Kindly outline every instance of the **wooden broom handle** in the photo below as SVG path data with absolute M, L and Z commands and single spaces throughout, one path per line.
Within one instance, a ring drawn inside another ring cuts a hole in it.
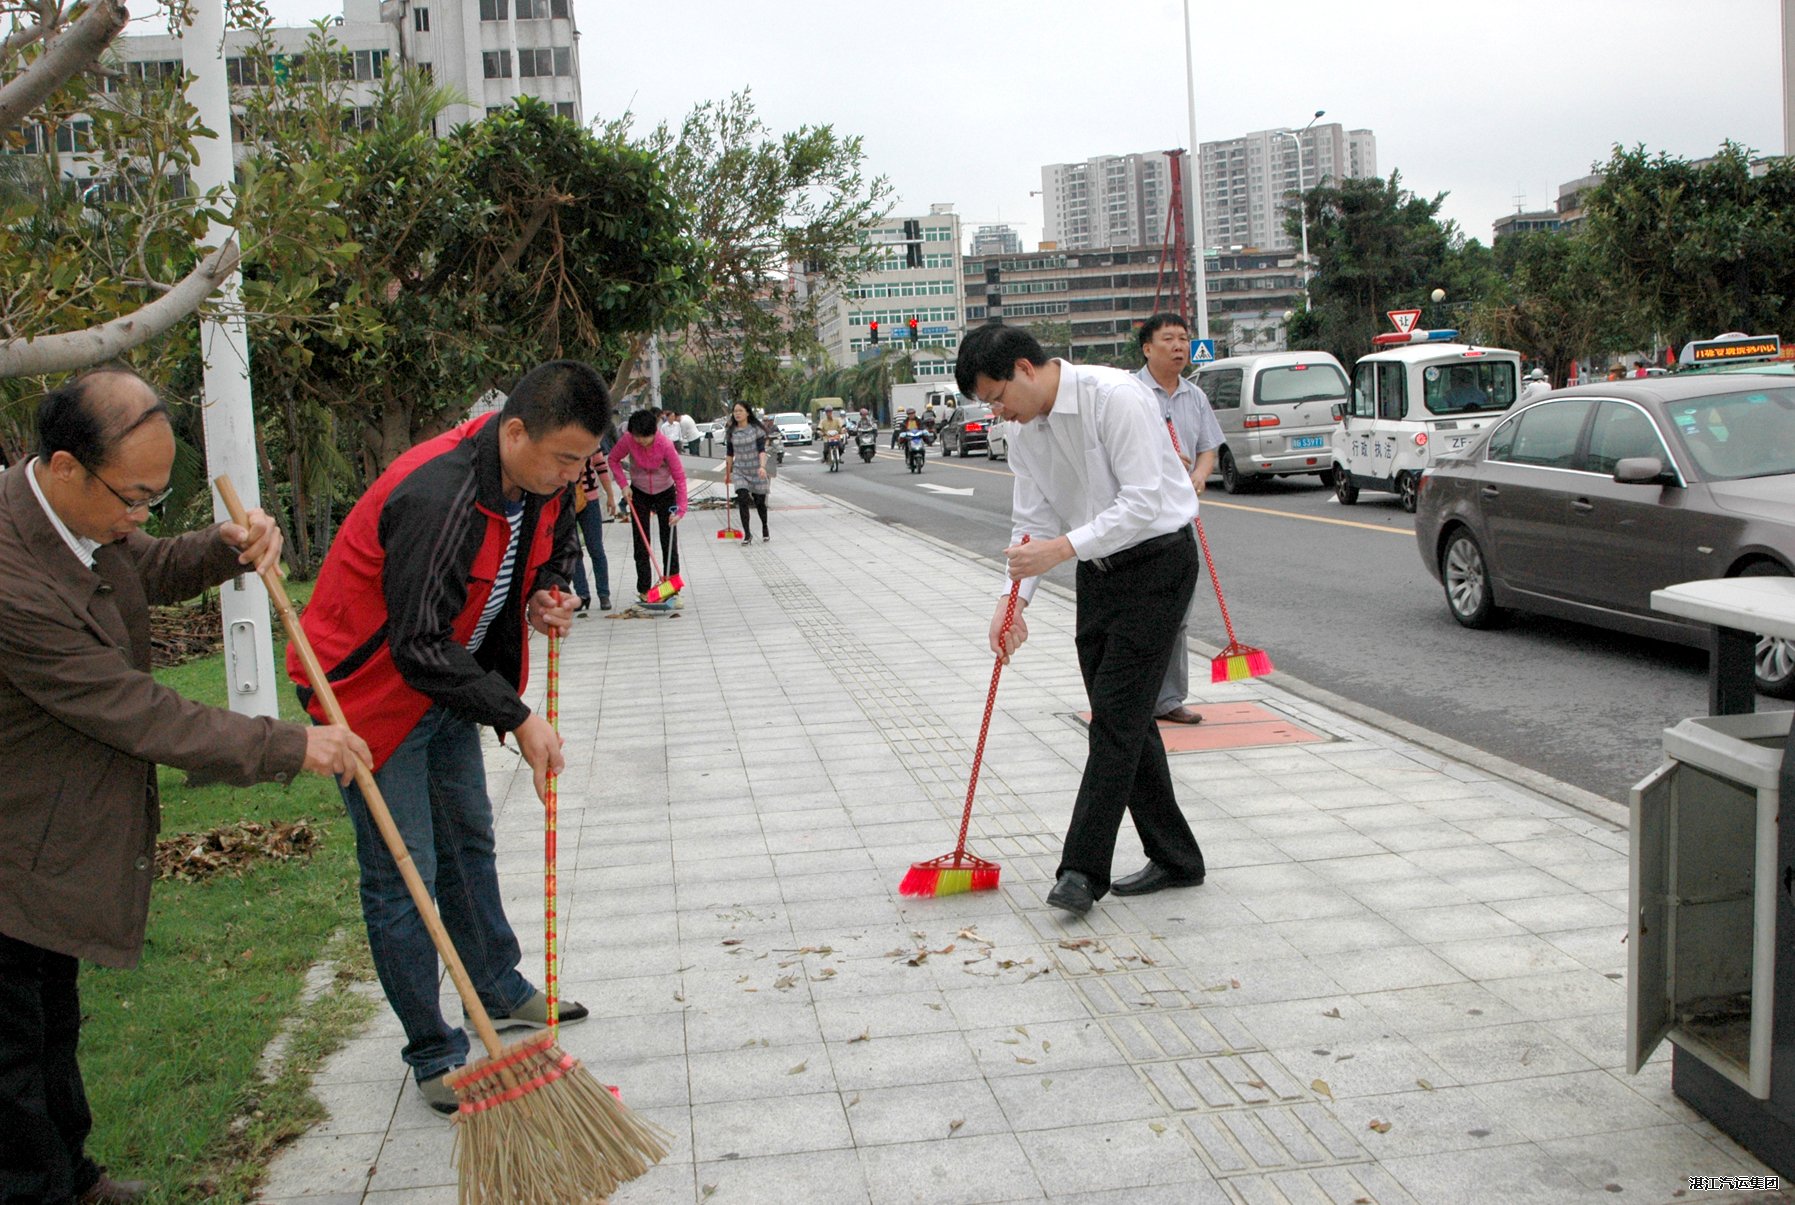
M 445 928 L 378 787 L 370 767 L 355 758 L 355 780 L 370 813 L 396 863 L 440 957 L 446 965 L 470 1020 L 490 1055 L 498 1056 L 503 1046 Z M 298 653 L 308 680 L 331 723 L 348 728 L 347 720 L 275 569 L 259 572 L 291 643 Z M 247 512 L 228 476 L 220 475 L 213 482 L 233 522 L 247 528 Z

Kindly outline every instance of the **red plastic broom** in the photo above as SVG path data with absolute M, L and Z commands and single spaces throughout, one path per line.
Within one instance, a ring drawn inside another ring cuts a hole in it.
M 1000 653 L 995 659 L 989 690 L 971 769 L 958 841 L 952 853 L 911 865 L 899 887 L 900 894 L 910 896 L 937 896 L 997 889 L 1002 868 L 997 864 L 967 853 L 966 843 L 978 778 L 1004 659 Z M 1012 583 L 998 639 L 1000 649 L 1015 617 L 1020 585 L 1018 580 Z M 1027 544 L 1029 537 L 1024 534 L 1022 542 Z
M 1263 650 L 1242 644 L 1235 634 L 1199 515 L 1192 519 L 1229 640 L 1228 645 L 1211 660 L 1212 683 L 1235 681 L 1273 673 L 1274 667 L 1268 654 Z M 1168 418 L 1167 427 L 1175 450 L 1182 460 L 1182 450 L 1174 427 Z
M 648 532 L 640 516 L 640 507 L 635 505 L 633 496 L 629 511 L 642 541 L 657 582 L 644 596 L 647 602 L 653 604 L 669 600 L 682 590 L 685 584 L 680 574 L 663 575 L 660 564 L 655 556 Z M 670 538 L 677 538 L 677 531 L 670 526 Z

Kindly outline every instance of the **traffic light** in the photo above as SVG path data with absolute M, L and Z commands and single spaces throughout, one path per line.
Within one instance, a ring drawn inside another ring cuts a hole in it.
M 908 331 L 909 339 L 912 345 L 917 344 L 919 336 L 918 325 L 918 320 L 914 317 L 908 318 Z
M 869 333 L 869 340 L 871 345 L 877 345 L 879 342 L 879 323 L 875 320 L 871 320 L 868 325 Z

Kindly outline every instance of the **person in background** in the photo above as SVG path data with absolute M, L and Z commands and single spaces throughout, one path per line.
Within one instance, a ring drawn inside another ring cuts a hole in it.
M 898 416 L 894 421 L 891 439 L 891 447 L 895 449 L 898 445 L 901 433 L 908 425 L 910 420 L 918 417 L 915 407 L 907 407 L 902 416 Z M 917 420 L 920 426 L 920 419 Z
M 1525 400 L 1538 394 L 1550 391 L 1551 387 L 1550 382 L 1545 371 L 1542 367 L 1536 366 L 1527 373 L 1520 396 L 1520 400 Z
M 749 516 L 750 504 L 755 508 L 761 521 L 763 541 L 770 539 L 767 521 L 767 497 L 770 485 L 769 465 L 770 457 L 769 436 L 746 402 L 734 403 L 725 432 L 727 455 L 725 463 L 725 492 L 733 488 L 739 512 L 744 545 L 753 542 Z
M 1195 382 L 1182 377 L 1189 360 L 1190 336 L 1183 316 L 1163 311 L 1148 318 L 1136 333 L 1145 362 L 1137 375 L 1151 390 L 1165 420 L 1177 433 L 1177 452 L 1199 497 L 1204 491 L 1225 440 L 1208 398 Z M 1185 705 L 1189 684 L 1189 653 L 1187 639 L 1190 616 L 1187 612 L 1177 631 L 1155 710 L 1156 719 L 1191 726 L 1202 722 L 1202 714 Z
M 575 614 L 582 616 L 588 614 L 595 586 L 601 612 L 612 609 L 609 586 L 608 563 L 603 542 L 604 526 L 608 517 L 615 517 L 617 509 L 615 492 L 606 457 L 607 449 L 602 446 L 589 458 L 577 484 L 576 524 L 592 561 L 593 570 L 592 585 L 588 585 L 583 559 L 576 556 L 574 564 L 574 586 L 579 602 Z
M 677 447 L 680 441 L 680 435 L 677 413 L 670 409 L 659 411 L 656 430 Z
M 167 498 L 177 448 L 165 405 L 150 385 L 123 367 L 92 370 L 50 391 L 36 410 L 38 454 L 0 478 L 0 738 L 6 772 L 0 783 L 0 1141 L 0 1202 L 119 1203 L 141 1200 L 150 1190 L 143 1182 L 113 1179 L 85 1150 L 93 1124 L 77 1056 L 83 1013 L 77 984 L 80 960 L 117 968 L 135 968 L 143 951 L 161 814 L 154 766 L 167 764 L 237 785 L 288 781 L 302 770 L 345 777 L 371 752 L 346 728 L 285 723 L 197 704 L 157 681 L 151 674 L 150 605 L 179 603 L 238 576 L 278 565 L 282 537 L 261 508 L 249 511 L 247 529 L 228 522 L 174 537 L 152 538 L 140 529 Z
M 768 459 L 766 465 L 766 475 L 769 482 L 777 477 L 778 471 L 783 459 L 784 443 L 783 435 L 773 417 L 769 415 L 762 418 L 761 425 L 767 437 L 768 445 Z
M 680 414 L 678 418 L 679 436 L 679 442 L 683 451 L 687 455 L 697 455 L 698 451 L 699 435 L 696 423 L 691 414 Z
M 614 479 L 621 479 L 623 461 L 629 460 L 630 506 L 637 521 L 631 524 L 639 605 L 649 605 L 646 595 L 653 583 L 647 534 L 652 520 L 658 517 L 664 576 L 673 576 L 679 572 L 679 554 L 676 528 L 687 512 L 687 481 L 682 461 L 672 439 L 655 427 L 654 412 L 646 410 L 630 414 L 626 432 L 609 454 L 608 463 Z

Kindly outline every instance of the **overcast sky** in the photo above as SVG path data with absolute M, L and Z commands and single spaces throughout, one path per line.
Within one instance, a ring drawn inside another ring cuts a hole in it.
M 1729 138 L 1768 154 L 1782 151 L 1779 0 L 1463 0 L 1442 4 L 1324 0 L 1261 0 L 1223 5 L 1192 0 L 1198 142 L 1304 123 L 1318 107 L 1346 128 L 1374 131 L 1380 174 L 1399 169 L 1407 186 L 1424 195 L 1449 192 L 1442 214 L 1487 244 L 1492 219 L 1517 207 L 1550 208 L 1560 183 L 1584 174 L 1617 143 L 1700 158 Z M 959 0 L 864 4 L 849 0 L 680 0 L 670 3 L 576 0 L 586 116 L 601 120 L 631 109 L 643 127 L 680 120 L 695 103 L 751 87 L 759 113 L 775 132 L 822 123 L 864 138 L 868 170 L 891 179 L 898 213 L 924 212 L 932 202 L 952 202 L 966 227 L 1001 221 L 1017 227 L 1031 250 L 1041 234 L 1040 167 L 1099 155 L 1184 147 L 1190 142 L 1180 0 Z M 282 23 L 341 11 L 331 0 L 271 0 Z

